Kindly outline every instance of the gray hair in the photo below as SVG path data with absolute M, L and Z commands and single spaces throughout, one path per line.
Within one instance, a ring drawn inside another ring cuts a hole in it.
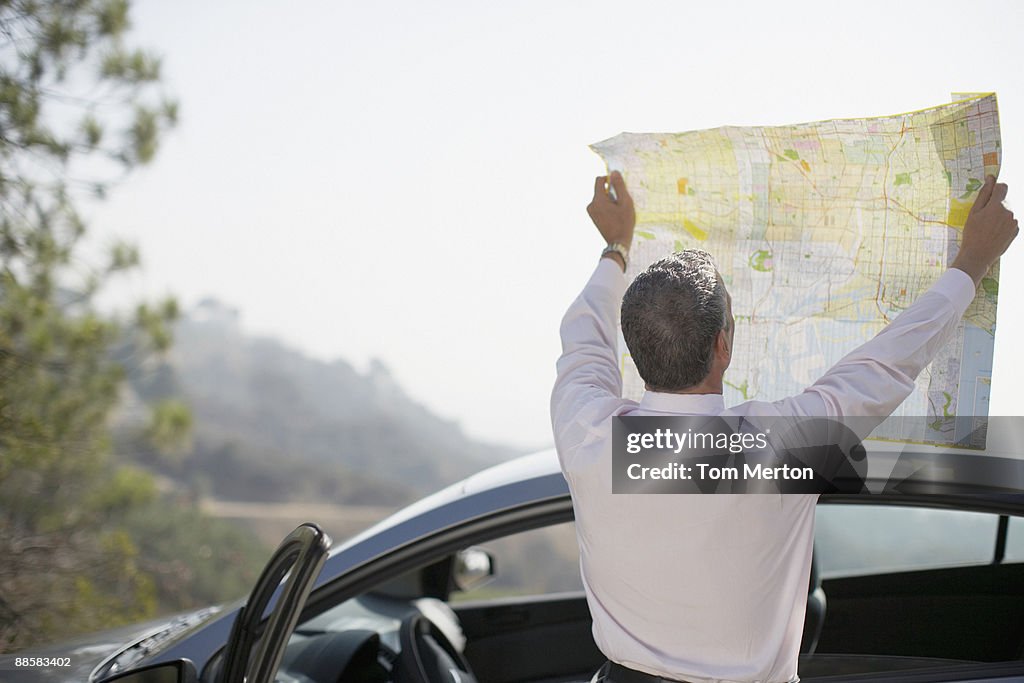
M 621 328 L 627 346 L 640 375 L 650 390 L 672 392 L 688 389 L 702 382 L 710 372 L 714 346 L 718 334 L 727 324 L 725 287 L 718 276 L 714 261 L 706 251 L 690 249 L 675 253 L 654 263 L 634 280 L 624 295 L 621 308 Z

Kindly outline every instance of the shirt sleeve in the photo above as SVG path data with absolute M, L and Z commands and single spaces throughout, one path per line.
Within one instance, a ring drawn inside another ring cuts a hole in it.
M 800 395 L 779 401 L 775 405 L 782 415 L 838 417 L 888 417 L 913 390 L 916 377 L 950 339 L 963 315 L 975 296 L 974 281 L 960 269 L 949 269 L 925 293 L 873 338 L 847 355 Z
M 571 305 L 562 319 L 560 330 L 562 354 L 557 362 L 557 378 L 551 395 L 551 416 L 555 443 L 564 465 L 565 454 L 574 446 L 584 441 L 588 435 L 600 431 L 606 418 L 614 414 L 621 405 L 622 379 L 617 357 L 617 333 L 618 317 L 625 286 L 625 278 L 620 266 L 611 259 L 602 258 L 582 292 Z

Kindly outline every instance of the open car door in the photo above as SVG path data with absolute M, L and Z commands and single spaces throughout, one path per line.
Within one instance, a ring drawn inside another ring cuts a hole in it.
M 315 524 L 308 523 L 299 526 L 285 538 L 263 570 L 245 606 L 239 611 L 224 651 L 223 668 L 217 680 L 221 683 L 273 683 L 285 649 L 302 609 L 327 556 L 331 541 L 327 534 Z M 277 598 L 267 619 L 263 618 L 275 594 Z M 282 587 L 282 581 L 287 574 L 288 580 Z

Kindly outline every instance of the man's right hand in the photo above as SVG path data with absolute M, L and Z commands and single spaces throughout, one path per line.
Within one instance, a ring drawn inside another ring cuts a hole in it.
M 1008 193 L 1008 185 L 996 182 L 995 176 L 986 176 L 986 181 L 970 211 L 968 218 L 964 226 L 960 248 L 952 267 L 962 270 L 971 276 L 977 286 L 993 264 L 1007 249 L 1019 232 L 1018 222 L 1013 215 L 1002 203 Z
M 594 196 L 587 208 L 587 212 L 607 244 L 618 243 L 629 249 L 633 238 L 635 223 L 635 212 L 632 198 L 626 189 L 624 180 L 618 171 L 614 171 L 608 176 L 600 176 L 595 179 Z M 615 200 L 607 188 L 609 184 L 614 190 Z

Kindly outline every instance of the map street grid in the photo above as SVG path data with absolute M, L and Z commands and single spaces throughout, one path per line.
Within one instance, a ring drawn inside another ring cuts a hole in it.
M 732 363 L 724 378 L 726 405 L 753 399 L 772 401 L 802 391 L 848 352 L 874 335 L 929 287 L 955 258 L 961 231 L 986 174 L 998 175 L 1001 149 L 996 95 L 965 95 L 950 104 L 893 116 L 832 120 L 776 127 L 726 127 L 680 133 L 622 134 L 591 146 L 611 169 L 622 172 L 635 203 L 637 221 L 627 280 L 672 251 L 697 247 L 711 252 L 731 293 L 737 329 Z M 877 439 L 983 448 L 989 398 L 998 290 L 998 265 L 986 276 L 953 339 L 917 379 L 915 391 L 874 434 Z M 619 345 L 625 397 L 639 399 L 644 387 L 620 335 Z

